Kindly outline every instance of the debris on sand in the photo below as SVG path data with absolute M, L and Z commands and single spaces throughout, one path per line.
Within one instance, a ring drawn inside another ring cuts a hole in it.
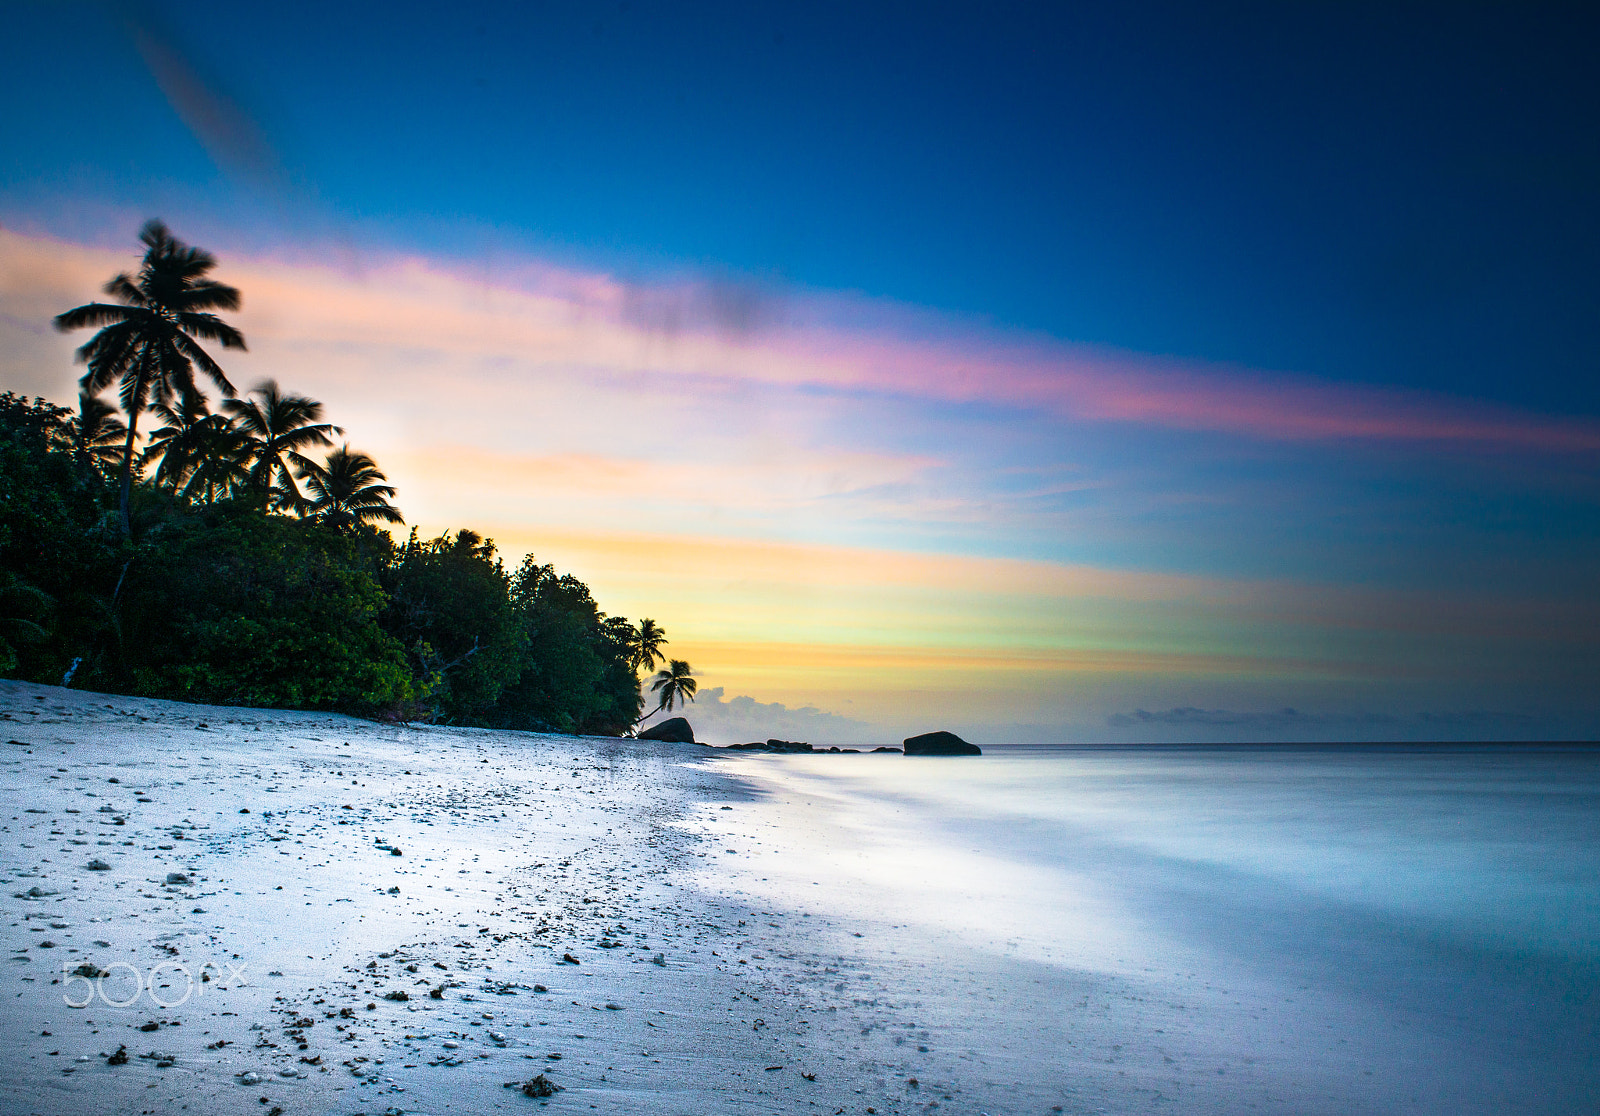
M 106 1058 L 107 1065 L 113 1066 L 126 1064 L 129 1061 L 125 1045 L 119 1045 L 117 1050 Z
M 506 1082 L 504 1087 L 520 1089 L 526 1096 L 538 1098 L 550 1097 L 564 1088 L 550 1080 L 541 1072 L 533 1078 L 525 1082 Z

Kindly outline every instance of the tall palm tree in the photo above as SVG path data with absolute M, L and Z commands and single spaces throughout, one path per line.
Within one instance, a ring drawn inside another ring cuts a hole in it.
M 685 705 L 694 700 L 698 682 L 692 677 L 692 667 L 684 660 L 669 660 L 667 668 L 657 672 L 651 690 L 659 694 L 658 707 L 640 721 L 664 710 L 671 711 L 677 701 Z
M 323 404 L 307 397 L 283 393 L 276 382 L 269 379 L 257 385 L 247 397 L 226 399 L 222 407 L 248 439 L 252 460 L 250 483 L 271 506 L 303 513 L 308 503 L 296 484 L 294 476 L 316 464 L 300 452 L 312 446 L 332 446 L 331 434 L 343 434 L 342 428 L 321 421 Z
M 646 618 L 641 621 L 632 638 L 633 667 L 636 672 L 641 669 L 653 669 L 657 663 L 666 661 L 660 649 L 667 641 L 665 632 L 651 619 Z
M 231 395 L 234 389 L 221 368 L 199 343 L 200 339 L 216 341 L 224 348 L 245 349 L 244 336 L 210 311 L 217 309 L 236 310 L 240 304 L 239 290 L 207 277 L 218 261 L 208 253 L 177 240 L 162 222 L 153 219 L 142 228 L 140 238 L 147 248 L 139 275 L 118 274 L 103 289 L 119 303 L 89 303 L 57 316 L 54 321 L 59 331 L 100 326 L 94 336 L 77 351 L 77 359 L 89 367 L 80 381 L 85 392 L 96 395 L 116 380 L 127 422 L 121 472 L 120 509 L 124 535 L 132 531 L 128 511 L 138 416 L 152 402 L 165 402 L 185 391 L 195 391 L 194 370 L 197 366 L 222 391 Z
M 79 413 L 65 422 L 65 431 L 73 452 L 80 464 L 102 470 L 112 470 L 120 466 L 124 450 L 123 443 L 127 432 L 125 424 L 117 417 L 117 408 L 96 395 L 80 391 L 79 400 Z
M 248 485 L 251 450 L 249 439 L 225 415 L 211 414 L 203 396 L 197 393 L 184 393 L 174 404 L 156 404 L 151 410 L 167 424 L 151 432 L 141 465 L 156 461 L 155 484 L 168 488 L 184 498 L 209 503 L 232 495 Z
M 325 466 L 308 461 L 299 473 L 311 498 L 305 508 L 310 517 L 342 529 L 350 529 L 361 523 L 383 522 L 404 523 L 401 512 L 387 502 L 395 495 L 395 489 L 385 484 L 386 478 L 371 457 L 363 453 L 352 453 L 346 445 L 328 455 Z

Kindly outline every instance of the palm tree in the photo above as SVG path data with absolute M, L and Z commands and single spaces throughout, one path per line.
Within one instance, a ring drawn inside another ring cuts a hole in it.
M 332 446 L 331 434 L 342 434 L 342 428 L 321 422 L 323 404 L 304 396 L 283 394 L 275 380 L 261 382 L 247 397 L 225 399 L 223 408 L 248 439 L 252 459 L 251 484 L 272 506 L 303 513 L 308 502 L 295 483 L 294 475 L 316 465 L 300 452 L 311 446 Z
M 299 474 L 312 498 L 306 505 L 306 512 L 310 517 L 342 529 L 352 528 L 361 523 L 378 522 L 404 523 L 401 512 L 387 502 L 396 494 L 394 488 L 383 483 L 386 479 L 371 457 L 363 453 L 352 453 L 346 445 L 328 455 L 325 466 L 307 461 Z
M 156 404 L 151 410 L 168 424 L 152 431 L 141 465 L 157 460 L 155 484 L 167 487 L 184 498 L 209 503 L 232 495 L 249 484 L 251 451 L 249 439 L 225 415 L 211 414 L 204 398 L 198 392 L 182 394 L 176 405 Z
M 665 658 L 660 649 L 667 642 L 664 630 L 657 626 L 655 620 L 646 618 L 642 620 L 632 637 L 633 665 L 635 672 L 641 669 L 653 669 L 657 663 L 664 662 Z
M 121 466 L 120 510 L 124 534 L 131 532 L 128 509 L 138 416 L 152 401 L 165 402 L 186 391 L 195 391 L 194 370 L 197 365 L 221 391 L 231 395 L 234 390 L 226 375 L 196 339 L 215 340 L 224 348 L 246 348 L 242 334 L 209 311 L 216 309 L 236 310 L 241 303 L 238 290 L 207 277 L 217 262 L 211 254 L 178 241 L 161 221 L 151 220 L 142 228 L 140 238 L 147 248 L 138 277 L 119 274 L 103 288 L 120 303 L 89 303 L 55 317 L 57 330 L 102 327 L 76 354 L 89 368 L 80 381 L 84 390 L 93 396 L 117 380 L 122 407 L 128 417 Z
M 657 673 L 651 690 L 660 694 L 658 707 L 640 721 L 664 710 L 671 711 L 675 703 L 681 701 L 685 706 L 696 698 L 697 682 L 692 676 L 692 669 L 686 661 L 672 659 L 666 668 Z
M 116 415 L 116 408 L 98 396 L 80 391 L 78 415 L 64 422 L 65 431 L 73 452 L 80 464 L 102 470 L 114 469 L 120 465 L 124 451 L 123 443 L 126 435 L 126 426 Z

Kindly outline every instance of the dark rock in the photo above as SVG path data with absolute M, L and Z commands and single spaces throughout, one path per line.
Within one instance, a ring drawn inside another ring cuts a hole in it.
M 904 739 L 904 755 L 982 755 L 980 748 L 947 731 L 937 731 Z
M 681 717 L 674 717 L 638 732 L 637 739 L 666 742 L 683 743 L 695 743 L 694 732 L 688 721 Z
M 873 748 L 871 752 L 878 753 L 887 753 L 900 754 L 903 749 L 900 749 L 884 746 Z
M 563 1087 L 556 1084 L 541 1073 L 521 1085 L 522 1092 L 529 1097 L 551 1097 L 557 1092 L 562 1091 Z
M 811 753 L 814 749 L 809 743 L 784 741 L 775 739 L 770 739 L 764 742 L 751 742 L 724 746 L 728 749 L 759 751 L 778 753 Z

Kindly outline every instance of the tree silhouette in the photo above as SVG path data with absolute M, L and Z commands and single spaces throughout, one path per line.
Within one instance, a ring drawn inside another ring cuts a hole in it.
M 386 478 L 371 457 L 362 453 L 353 453 L 345 446 L 328 454 L 325 466 L 307 461 L 299 473 L 311 497 L 306 506 L 306 513 L 313 518 L 342 529 L 349 529 L 361 523 L 380 522 L 404 523 L 401 513 L 387 501 L 395 495 L 394 488 L 385 484 Z
M 103 399 L 87 392 L 79 392 L 79 413 L 64 424 L 65 432 L 75 456 L 81 465 L 101 470 L 115 470 L 121 464 L 127 427 L 116 415 L 117 409 Z
M 677 701 L 686 704 L 694 700 L 698 684 L 692 676 L 692 669 L 686 661 L 670 660 L 666 668 L 656 674 L 651 690 L 659 695 L 658 708 L 646 717 L 662 711 L 671 711 Z
M 246 348 L 242 334 L 209 311 L 216 309 L 235 310 L 241 305 L 239 291 L 206 276 L 217 264 L 211 254 L 178 241 L 161 221 L 151 220 L 142 228 L 140 238 L 147 248 L 137 277 L 119 273 L 103 289 L 120 303 L 88 303 L 55 317 L 57 330 L 101 327 L 77 352 L 77 359 L 89 367 L 80 381 L 84 391 L 94 396 L 116 381 L 127 423 L 121 469 L 120 512 L 124 535 L 131 532 L 128 508 L 138 416 L 152 401 L 164 403 L 181 394 L 195 391 L 194 370 L 197 365 L 221 391 L 231 395 L 234 389 L 223 371 L 199 343 L 199 339 L 217 341 L 223 348 Z
M 167 424 L 151 432 L 142 463 L 158 462 L 154 481 L 184 498 L 209 503 L 228 497 L 248 485 L 251 448 L 248 438 L 224 415 L 211 414 L 204 398 L 197 392 L 181 394 L 175 405 L 157 404 L 150 410 Z
M 656 664 L 665 661 L 665 657 L 661 652 L 661 647 L 667 642 L 666 634 L 653 619 L 646 618 L 641 621 L 632 638 L 633 663 L 635 671 L 654 668 Z
M 274 379 L 259 383 L 246 397 L 225 399 L 223 407 L 247 440 L 251 460 L 250 483 L 262 499 L 271 507 L 303 513 L 309 503 L 296 485 L 294 476 L 316 466 L 300 452 L 310 446 L 332 446 L 331 434 L 343 434 L 342 428 L 321 421 L 323 404 L 307 397 L 283 393 Z

